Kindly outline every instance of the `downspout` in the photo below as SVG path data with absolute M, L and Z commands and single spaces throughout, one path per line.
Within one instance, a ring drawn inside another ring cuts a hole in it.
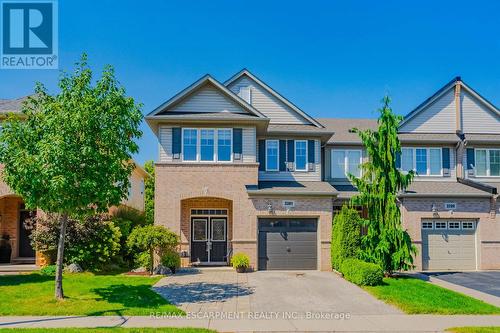
M 463 164 L 463 160 L 465 143 L 465 137 L 463 134 L 462 122 L 461 101 L 461 78 L 457 77 L 456 79 L 454 95 L 455 99 L 456 123 L 456 133 L 458 137 L 459 135 L 460 140 L 457 145 L 455 149 L 456 153 L 456 178 L 464 178 L 465 172 Z

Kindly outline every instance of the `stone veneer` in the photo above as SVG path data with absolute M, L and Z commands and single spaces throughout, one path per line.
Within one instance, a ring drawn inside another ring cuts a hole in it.
M 328 197 L 259 197 L 249 198 L 246 189 L 246 185 L 256 185 L 258 181 L 258 164 L 213 164 L 201 163 L 197 164 L 165 163 L 157 163 L 155 169 L 155 224 L 165 226 L 179 235 L 181 239 L 181 250 L 189 250 L 190 227 L 189 216 L 191 208 L 225 208 L 229 209 L 228 237 L 231 241 L 232 253 L 243 252 L 249 255 L 252 267 L 257 268 L 257 221 L 259 217 L 317 217 L 319 222 L 318 256 L 319 260 L 318 268 L 325 270 L 330 270 L 330 247 L 332 212 L 332 200 Z M 287 212 L 281 209 L 281 203 L 283 199 L 295 199 L 296 207 L 291 211 Z M 267 209 L 268 202 L 271 202 L 275 210 L 270 214 Z M 188 261 L 184 259 L 182 263 L 187 265 Z
M 403 224 L 408 231 L 413 241 L 418 249 L 418 254 L 415 260 L 416 270 L 422 269 L 422 259 L 421 255 L 422 251 L 421 224 L 422 218 L 429 218 L 458 219 L 462 218 L 475 219 L 479 221 L 477 228 L 477 247 L 478 269 L 500 269 L 500 214 L 498 214 L 498 204 L 493 199 L 487 198 L 403 198 L 401 208 Z M 453 202 L 457 203 L 457 209 L 452 212 L 444 209 L 444 202 Z M 431 212 L 432 205 L 436 205 L 437 211 L 436 213 Z

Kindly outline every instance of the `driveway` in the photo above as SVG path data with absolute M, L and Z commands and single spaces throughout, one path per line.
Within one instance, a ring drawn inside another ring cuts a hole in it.
M 344 280 L 331 272 L 306 271 L 298 272 L 274 271 L 261 271 L 244 274 L 238 274 L 232 269 L 219 268 L 186 269 L 178 274 L 164 278 L 155 285 L 155 290 L 167 299 L 187 312 L 227 312 L 244 313 L 253 312 L 276 313 L 298 313 L 303 314 L 309 312 L 319 313 L 380 314 L 400 314 L 399 310 L 376 299 L 360 288 Z
M 453 272 L 431 273 L 427 273 L 427 275 L 433 276 L 441 280 L 458 285 L 478 291 L 491 295 L 498 297 L 500 297 L 500 271 L 484 271 L 482 272 Z

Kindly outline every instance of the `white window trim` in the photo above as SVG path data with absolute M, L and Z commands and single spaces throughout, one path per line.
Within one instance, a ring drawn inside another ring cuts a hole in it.
M 448 225 L 447 222 L 448 221 L 438 221 L 434 222 L 434 229 L 437 230 L 447 230 Z M 437 226 L 440 225 L 444 225 L 444 228 L 440 227 Z
M 339 151 L 344 152 L 344 178 L 347 179 L 347 176 L 349 168 L 349 162 L 348 153 L 351 152 L 359 152 L 360 154 L 359 167 L 362 165 L 363 158 L 363 154 L 362 150 L 358 149 L 332 149 L 330 155 L 330 160 L 331 164 L 330 169 L 331 176 L 329 177 L 333 178 L 333 172 L 335 165 L 333 162 L 333 155 L 334 151 L 339 153 Z M 360 173 L 359 177 L 363 176 L 362 175 L 362 168 L 358 168 Z
M 274 172 L 279 171 L 279 167 L 280 167 L 279 163 L 280 159 L 279 150 L 279 140 L 265 140 L 265 147 L 266 165 L 266 171 L 272 171 Z M 277 150 L 277 168 L 275 169 L 270 169 L 268 166 L 268 160 L 269 162 L 268 153 L 268 143 L 271 142 L 276 142 Z
M 213 128 L 209 127 L 195 128 L 185 127 L 187 128 L 182 128 L 181 143 L 181 161 L 187 163 L 232 163 L 234 159 L 233 156 L 233 128 Z M 214 130 L 214 156 L 212 160 L 201 160 L 201 130 Z M 231 143 L 230 148 L 230 161 L 220 161 L 218 158 L 218 130 L 230 130 L 230 139 Z M 186 130 L 195 130 L 197 139 L 196 146 L 196 160 L 184 160 L 184 134 Z
M 430 221 L 423 221 L 421 225 L 421 229 L 426 230 L 433 230 L 434 228 L 434 222 Z M 426 223 L 430 223 L 430 228 L 424 227 L 424 223 L 425 225 Z
M 485 148 L 477 148 L 475 149 L 474 150 L 475 160 L 475 164 L 477 164 L 477 152 L 480 151 L 486 151 L 486 175 L 477 175 L 477 169 L 475 165 L 474 169 L 474 173 L 476 177 L 485 177 L 496 178 L 500 178 L 500 175 L 496 176 L 495 175 L 491 176 L 490 161 L 490 151 L 500 151 L 500 149 L 494 148 L 495 149 Z
M 442 152 L 442 147 L 402 147 L 401 156 L 401 162 L 402 160 L 402 155 L 403 149 L 409 149 L 413 150 L 413 166 L 412 170 L 416 173 L 416 150 L 419 149 L 425 149 L 427 158 L 426 173 L 424 174 L 419 174 L 416 176 L 429 177 L 443 177 L 443 173 Z M 440 153 L 439 164 L 440 162 L 440 173 L 438 174 L 430 174 L 430 150 L 433 149 L 439 149 Z M 401 163 L 401 171 L 402 169 L 402 161 Z
M 448 229 L 451 230 L 461 230 L 461 222 L 459 221 L 448 221 Z M 458 223 L 458 228 L 450 227 L 451 223 L 452 224 L 454 223 Z
M 295 167 L 294 171 L 306 172 L 309 170 L 308 165 L 308 141 L 306 140 L 295 140 L 294 143 L 294 159 Z M 305 162 L 304 169 L 298 169 L 297 166 L 297 143 L 299 142 L 301 142 L 305 143 Z

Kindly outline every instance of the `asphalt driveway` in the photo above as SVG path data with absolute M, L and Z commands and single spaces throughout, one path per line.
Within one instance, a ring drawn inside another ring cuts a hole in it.
M 500 297 L 500 271 L 484 271 L 482 272 L 453 272 L 431 273 L 426 274 L 436 277 L 441 280 L 475 290 L 491 295 L 498 297 Z
M 208 268 L 184 270 L 179 274 L 163 278 L 155 286 L 155 290 L 167 299 L 187 312 L 215 312 L 219 311 L 241 313 L 255 312 L 276 313 L 298 313 L 302 314 L 310 312 L 317 314 L 321 313 L 364 314 L 397 314 L 401 312 L 395 308 L 378 300 L 360 288 L 344 280 L 331 272 L 305 271 L 298 272 L 278 271 L 264 271 L 242 274 L 237 274 L 233 269 Z

